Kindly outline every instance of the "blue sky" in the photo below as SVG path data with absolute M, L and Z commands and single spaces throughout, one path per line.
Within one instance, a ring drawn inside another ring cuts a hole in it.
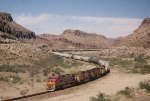
M 0 11 L 3 12 L 7 12 L 12 14 L 14 20 L 23 26 L 24 26 L 32 30 L 37 34 L 41 33 L 58 34 L 62 33 L 64 29 L 77 29 L 89 32 L 95 32 L 95 33 L 104 35 L 108 37 L 114 37 L 125 36 L 131 34 L 132 31 L 138 27 L 142 20 L 146 17 L 150 17 L 150 0 L 1 0 L 0 3 Z

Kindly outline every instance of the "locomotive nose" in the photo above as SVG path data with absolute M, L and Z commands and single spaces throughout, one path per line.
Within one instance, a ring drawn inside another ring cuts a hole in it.
M 56 85 L 56 80 L 51 80 L 51 79 L 47 81 L 47 90 L 50 91 L 55 91 L 56 87 L 55 83 Z

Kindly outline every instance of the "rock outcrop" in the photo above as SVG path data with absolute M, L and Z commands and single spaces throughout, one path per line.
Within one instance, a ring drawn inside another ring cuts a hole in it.
M 149 48 L 150 46 L 150 18 L 145 18 L 142 22 L 140 26 L 130 35 L 127 35 L 129 36 L 122 38 L 118 38 L 120 39 L 116 40 L 114 44 L 118 46 L 131 46 L 140 47 Z
M 0 42 L 4 43 L 6 42 L 2 40 L 7 39 L 14 40 L 23 39 L 27 39 L 36 38 L 35 33 L 25 28 L 13 21 L 12 16 L 11 18 L 11 14 L 5 13 L 0 13 Z

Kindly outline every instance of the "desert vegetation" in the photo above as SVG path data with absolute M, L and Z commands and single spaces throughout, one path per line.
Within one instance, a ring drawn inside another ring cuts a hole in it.
M 132 89 L 128 87 L 127 87 L 123 90 L 121 90 L 116 93 L 122 95 L 123 95 L 127 97 L 128 98 L 134 97 L 133 96 L 133 89 Z
M 139 85 L 140 89 L 144 89 L 148 92 L 150 93 L 150 81 L 149 80 L 145 80 L 145 81 L 139 83 Z
M 144 94 L 149 94 L 150 92 L 150 81 L 148 80 L 144 80 L 142 81 L 137 85 L 139 86 L 135 88 L 129 87 L 125 87 L 125 89 L 120 90 L 115 93 L 116 94 L 107 95 L 104 93 L 99 92 L 97 96 L 95 97 L 90 97 L 90 101 L 121 101 L 126 100 L 124 101 L 129 101 L 133 100 L 138 99 L 139 96 L 144 96 Z M 146 90 L 143 90 L 144 89 Z
M 111 101 L 111 99 L 103 93 L 99 93 L 96 97 L 90 97 L 90 101 Z
M 64 72 L 63 69 L 67 68 L 71 68 L 72 66 L 76 67 L 82 64 L 76 61 L 71 61 L 55 55 L 51 54 L 46 58 L 45 59 L 41 59 L 31 62 L 33 63 L 32 66 L 28 65 L 14 65 L 6 64 L 0 65 L 0 72 L 9 72 L 18 74 L 19 73 L 30 73 L 30 75 L 32 75 L 36 74 L 41 73 L 45 76 L 46 76 L 50 73 L 52 72 L 57 73 Z

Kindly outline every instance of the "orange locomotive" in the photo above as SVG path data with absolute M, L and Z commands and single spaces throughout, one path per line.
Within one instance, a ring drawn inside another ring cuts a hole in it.
M 83 83 L 88 82 L 92 80 L 96 79 L 106 74 L 111 70 L 109 69 L 106 70 L 104 67 L 99 68 L 97 67 L 84 71 L 80 71 L 76 73 L 72 74 L 58 75 L 53 75 L 48 78 L 47 83 L 47 90 L 50 91 L 54 91 L 60 89 L 64 89 L 64 88 L 73 86 L 78 85 Z

